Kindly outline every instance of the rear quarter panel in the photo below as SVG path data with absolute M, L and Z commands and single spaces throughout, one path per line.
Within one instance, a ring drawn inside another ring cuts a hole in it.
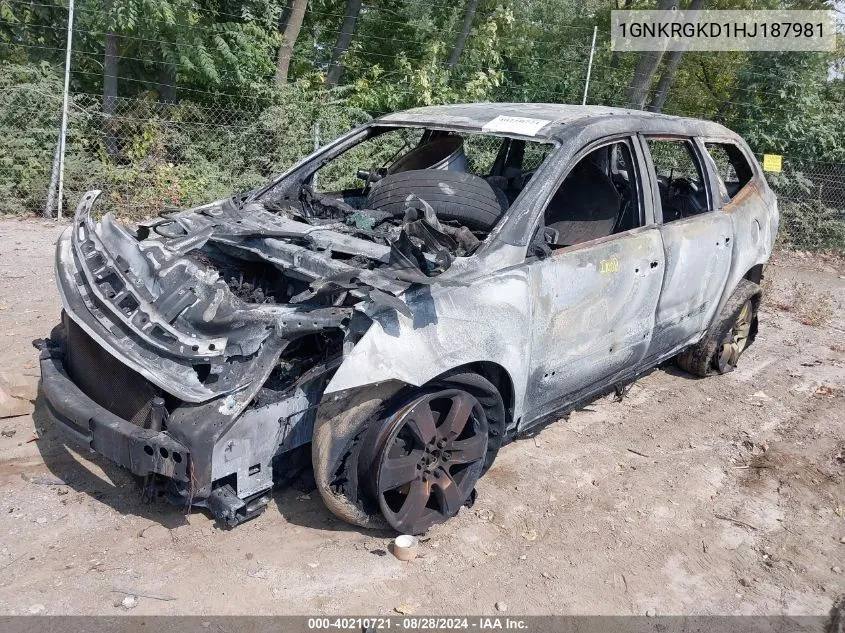
M 723 211 L 731 220 L 733 228 L 733 244 L 732 263 L 723 295 L 719 307 L 724 305 L 740 281 L 754 266 L 766 263 L 769 259 L 775 243 L 779 220 L 776 197 L 766 182 L 759 165 L 748 150 L 744 150 L 755 174 L 749 183 L 727 204 L 723 206 Z

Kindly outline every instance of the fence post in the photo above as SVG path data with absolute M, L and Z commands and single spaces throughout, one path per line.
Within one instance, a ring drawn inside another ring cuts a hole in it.
M 589 60 L 582 103 L 582 105 L 586 105 L 588 91 L 594 54 L 597 32 L 597 26 L 594 26 Z
M 61 130 L 57 136 L 57 143 L 52 164 L 51 177 L 47 193 L 47 198 L 44 213 L 44 217 L 48 218 L 52 217 L 52 213 L 56 192 L 58 180 L 58 175 L 60 159 L 61 141 Z
M 73 27 L 74 13 L 74 0 L 69 0 L 69 8 L 67 41 L 65 71 L 62 115 L 62 119 L 60 137 L 58 189 L 57 212 L 57 219 L 61 221 L 62 215 L 63 197 L 64 165 L 67 128 L 69 93 L 69 85 Z

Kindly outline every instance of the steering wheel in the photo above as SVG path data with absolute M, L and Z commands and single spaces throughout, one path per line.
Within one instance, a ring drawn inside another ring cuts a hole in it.
M 362 187 L 362 191 L 365 196 L 368 193 L 372 184 L 381 178 L 377 168 L 374 163 L 373 166 L 368 170 L 358 170 L 356 175 L 360 179 L 365 181 Z
M 368 193 L 374 180 L 374 176 L 376 173 L 376 167 L 374 163 L 373 165 L 367 174 L 367 177 L 365 181 L 363 189 L 364 193 Z
M 670 186 L 669 184 L 670 189 L 674 189 L 680 195 L 696 195 L 699 191 L 699 187 L 697 183 L 685 177 L 680 177 L 671 181 Z

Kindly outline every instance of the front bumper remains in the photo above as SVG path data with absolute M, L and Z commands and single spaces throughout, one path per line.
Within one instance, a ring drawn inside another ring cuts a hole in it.
M 187 448 L 165 432 L 140 427 L 115 415 L 98 404 L 81 391 L 69 377 L 62 364 L 62 358 L 48 347 L 42 350 L 40 360 L 42 381 L 41 386 L 46 408 L 59 429 L 76 444 L 102 455 L 139 476 L 158 474 L 173 480 L 186 483 L 190 481 L 190 454 Z
M 277 477 L 282 480 L 294 476 L 302 466 L 299 453 L 294 457 L 291 451 L 308 445 L 324 381 L 320 376 L 302 382 L 280 399 L 239 413 L 226 408 L 225 397 L 199 406 L 186 403 L 166 409 L 163 398 L 152 397 L 153 413 L 141 417 L 145 423 L 125 418 L 114 407 L 114 401 L 104 401 L 102 392 L 93 393 L 80 378 L 68 356 L 68 331 L 74 324 L 66 317 L 49 339 L 35 343 L 40 350 L 41 382 L 38 406 L 50 424 L 64 436 L 66 443 L 99 454 L 147 481 L 146 485 L 164 492 L 167 500 L 176 505 L 205 507 L 224 525 L 231 527 L 257 516 L 265 509 Z M 72 338 L 74 349 L 80 348 L 80 338 Z M 99 370 L 109 372 L 102 358 Z M 135 381 L 144 381 L 140 375 L 135 374 Z
M 235 525 L 262 512 L 274 482 L 293 470 L 295 458 L 279 464 L 276 459 L 308 445 L 324 388 L 341 360 L 341 341 L 352 318 L 352 308 L 329 305 L 243 301 L 231 291 L 223 273 L 234 257 L 222 252 L 229 228 L 201 227 L 183 239 L 141 239 L 116 223 L 109 213 L 96 223 L 90 213 L 99 192 L 84 194 L 71 227 L 57 242 L 56 277 L 65 315 L 61 327 L 41 346 L 42 390 L 46 413 L 71 442 L 100 454 L 165 491 L 169 500 L 180 505 L 207 507 L 223 524 Z M 312 278 L 295 267 L 280 266 L 292 276 L 285 283 Z M 216 260 L 202 254 L 201 247 L 213 239 L 217 245 L 208 249 Z M 237 262 L 264 261 L 250 256 Z

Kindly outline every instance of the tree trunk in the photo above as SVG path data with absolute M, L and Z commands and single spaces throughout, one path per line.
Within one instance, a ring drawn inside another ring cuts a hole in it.
M 663 51 L 643 51 L 640 55 L 627 91 L 627 104 L 629 108 L 643 109 L 650 89 L 652 80 L 662 59 Z M 668 10 L 677 5 L 675 0 L 660 0 L 658 10 Z
M 667 98 L 669 90 L 674 80 L 674 74 L 682 58 L 683 52 L 679 50 L 674 50 L 669 52 L 667 60 L 659 81 L 656 91 L 649 106 L 649 110 L 656 112 L 661 112 Z
M 617 68 L 619 63 L 619 51 L 613 51 L 610 62 L 609 66 L 613 69 Z M 625 0 L 620 8 L 618 0 L 616 4 L 618 10 L 630 10 L 634 0 Z
M 118 86 L 119 56 L 119 41 L 117 32 L 108 31 L 105 35 L 105 50 L 103 66 L 103 96 L 102 100 L 103 130 L 106 151 L 109 156 L 114 156 L 118 151 L 117 140 L 114 134 L 114 125 L 112 118 L 116 110 Z M 111 9 L 111 0 L 104 0 L 104 10 L 107 16 Z
M 648 109 L 654 112 L 661 112 L 668 96 L 668 92 L 673 83 L 675 73 L 683 55 L 683 50 L 672 50 L 669 54 L 658 84 L 655 94 Z M 704 4 L 704 0 L 692 0 L 687 10 L 692 11 L 700 10 Z
M 344 66 L 340 62 L 347 50 L 351 42 L 353 35 L 356 22 L 363 4 L 363 0 L 348 0 L 345 15 L 337 41 L 333 51 L 331 60 L 327 75 L 327 86 L 332 87 L 337 86 L 344 70 Z
M 465 45 L 469 32 L 471 29 L 478 3 L 478 0 L 469 0 L 466 8 L 462 27 L 457 40 L 453 48 L 449 59 L 446 66 L 451 69 L 457 65 Z
M 119 45 L 118 34 L 109 31 L 105 36 L 105 52 L 103 70 L 103 90 L 102 113 L 109 115 L 114 114 L 116 105 L 118 80 L 119 62 Z
M 291 2 L 285 2 L 279 17 L 277 29 L 279 33 L 284 33 L 287 27 L 288 23 L 290 19 L 291 11 Z
M 294 46 L 299 35 L 302 25 L 308 2 L 308 0 L 291 0 L 290 16 L 287 22 L 278 51 L 275 79 L 276 85 L 283 85 L 287 83 L 289 70 Z

